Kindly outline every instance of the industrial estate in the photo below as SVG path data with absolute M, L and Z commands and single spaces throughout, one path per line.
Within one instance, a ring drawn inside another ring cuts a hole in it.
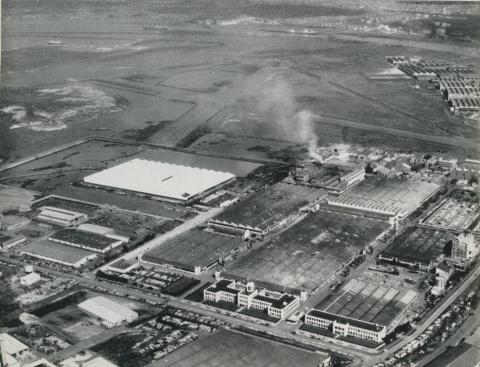
M 406 17 L 387 22 L 390 35 L 398 22 L 408 20 L 397 41 L 373 53 L 357 44 L 383 41 L 385 22 L 370 29 L 378 20 L 347 6 L 323 5 L 321 11 L 340 15 L 316 15 L 316 26 L 305 26 L 309 14 L 299 13 L 290 29 L 260 18 L 206 19 L 200 9 L 187 7 L 195 31 L 142 24 L 142 28 L 129 28 L 147 38 L 126 46 L 95 46 L 89 24 L 67 48 L 87 47 L 91 64 L 113 63 L 76 84 L 72 91 L 34 80 L 36 91 L 27 93 L 20 104 L 10 95 L 0 117 L 13 119 L 8 134 L 28 134 L 32 146 L 21 145 L 0 156 L 0 289 L 0 367 L 323 366 L 478 367 L 480 362 L 480 213 L 478 136 L 480 105 L 480 73 L 474 57 L 448 53 L 436 58 L 435 49 L 418 55 L 427 33 L 418 30 L 431 6 L 419 1 L 397 11 Z M 195 63 L 171 75 L 166 65 L 153 82 L 140 72 L 128 75 L 132 63 L 115 64 L 124 57 L 147 57 L 157 47 L 173 57 L 181 42 L 169 36 L 206 38 L 188 45 L 188 50 L 224 46 L 224 36 L 232 42 L 231 49 L 247 47 L 263 64 L 254 66 L 246 56 L 239 61 L 222 53 L 214 71 L 221 73 L 211 86 L 204 58 L 182 57 Z M 449 4 L 437 11 L 428 39 L 434 45 L 448 45 L 455 40 L 470 50 L 470 35 L 453 33 L 454 24 L 436 20 L 457 12 L 469 17 L 468 5 Z M 255 38 L 322 43 L 302 53 L 243 44 L 237 30 Z M 182 104 L 182 113 L 168 121 L 156 99 L 168 95 L 168 103 Z M 69 110 L 54 113 L 51 103 L 66 103 L 70 109 L 78 102 L 93 104 L 79 108 L 73 129 Z M 48 53 L 64 50 L 65 42 L 41 31 Z M 155 111 L 142 128 L 132 127 L 139 113 Z M 58 74 L 82 61 L 71 55 L 69 60 L 58 64 Z M 10 4 L 7 12 L 13 19 L 31 14 Z M 292 85 L 310 90 L 293 98 Z M 97 87 L 87 98 L 82 82 Z M 19 86 L 25 76 L 6 74 Z M 126 9 L 142 18 L 144 7 Z M 374 109 L 375 122 L 360 121 Z M 315 74 L 322 65 L 335 75 Z M 115 118 L 127 130 L 115 133 Z M 87 128 L 80 124 L 90 118 L 99 120 Z M 324 44 L 335 56 L 320 55 Z M 348 71 L 356 62 L 363 65 L 361 71 Z M 225 33 L 209 42 L 218 29 Z M 21 32 L 22 43 L 33 42 Z M 237 88 L 244 92 L 241 98 L 234 97 Z M 410 47 L 409 36 L 420 44 Z M 105 15 L 105 29 L 113 25 Z M 376 55 L 370 70 L 365 66 Z M 353 34 L 361 30 L 367 39 Z M 266 10 L 255 2 L 258 12 Z

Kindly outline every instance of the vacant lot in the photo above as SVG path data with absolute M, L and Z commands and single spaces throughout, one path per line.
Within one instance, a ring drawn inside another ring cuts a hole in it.
M 304 219 L 276 237 L 266 244 L 254 250 L 228 267 L 227 272 L 250 279 L 273 283 L 281 286 L 311 290 L 319 286 L 347 261 L 357 254 L 388 228 L 388 224 L 381 221 L 345 214 L 323 211 L 319 211 L 309 215 Z

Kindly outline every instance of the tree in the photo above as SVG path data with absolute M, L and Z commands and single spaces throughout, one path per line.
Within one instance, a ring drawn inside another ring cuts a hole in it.
M 469 178 L 468 183 L 470 185 L 475 184 L 473 183 L 478 184 L 478 176 L 471 174 L 473 175 Z
M 367 164 L 365 168 L 365 173 L 368 174 L 372 174 L 374 173 L 373 168 L 370 163 L 371 162 L 367 163 Z

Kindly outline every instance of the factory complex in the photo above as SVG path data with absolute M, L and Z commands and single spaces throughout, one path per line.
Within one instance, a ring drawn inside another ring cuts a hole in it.
M 387 61 L 409 76 L 415 79 L 431 81 L 435 83 L 437 88 L 446 102 L 450 110 L 455 113 L 470 113 L 480 111 L 480 79 L 478 75 L 473 73 L 473 66 L 454 62 L 430 62 L 417 58 L 408 58 L 404 56 L 386 56 Z
M 394 288 L 369 284 L 352 279 L 339 290 L 331 294 L 305 316 L 305 325 L 326 329 L 334 334 L 338 334 L 346 337 L 349 336 L 381 343 L 388 332 L 392 331 L 398 324 L 402 317 L 417 297 L 417 293 L 413 291 L 400 292 Z
M 310 214 L 280 234 L 275 236 L 264 245 L 255 249 L 226 268 L 226 277 L 233 276 L 239 279 L 252 280 L 264 284 L 271 283 L 277 287 L 285 287 L 310 292 L 319 287 L 345 268 L 358 257 L 371 245 L 384 236 L 390 227 L 387 222 L 371 218 L 324 210 L 320 210 Z
M 247 247 L 247 243 L 241 236 L 237 236 L 220 234 L 210 231 L 194 228 L 156 247 L 142 255 L 141 261 L 146 263 L 165 266 L 197 274 L 199 274 L 220 262 L 224 263 L 235 254 Z
M 178 202 L 186 203 L 196 199 L 233 181 L 236 177 L 232 173 L 198 168 L 142 159 L 134 159 L 86 177 L 82 180 L 87 184 L 102 187 L 106 187 L 138 193 L 150 195 L 154 198 L 158 198 Z
M 246 231 L 256 235 L 263 236 L 289 221 L 292 218 L 301 210 L 319 204 L 327 198 L 328 194 L 325 189 L 308 186 L 303 186 L 281 182 L 274 185 L 267 190 L 256 195 L 250 196 L 232 205 L 219 215 L 209 221 L 210 227 L 217 231 L 222 232 L 242 234 Z
M 355 213 L 362 215 L 388 219 L 392 225 L 396 224 L 400 220 L 404 219 L 438 192 L 441 187 L 437 184 L 422 180 L 400 179 L 371 178 L 363 181 L 361 183 L 353 187 L 350 191 L 328 200 L 328 205 L 334 208 L 337 207 L 348 212 Z

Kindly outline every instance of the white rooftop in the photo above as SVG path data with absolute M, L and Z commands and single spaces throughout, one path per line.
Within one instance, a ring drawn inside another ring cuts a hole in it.
M 119 324 L 125 321 L 131 321 L 137 318 L 138 314 L 127 307 L 113 301 L 107 298 L 102 296 L 98 296 L 87 300 L 83 302 L 78 305 L 79 308 L 100 318 L 112 324 Z
M 28 346 L 27 346 L 15 338 L 6 333 L 2 333 L 1 335 L 0 333 L 0 339 L 3 340 L 4 346 L 6 350 L 6 352 L 10 355 L 15 355 L 20 352 L 28 350 Z
M 82 365 L 85 367 L 118 367 L 117 365 L 113 363 L 102 357 L 97 357 L 85 363 Z
M 141 159 L 134 159 L 94 174 L 88 176 L 84 178 L 84 182 L 96 185 L 107 186 L 116 188 L 159 196 L 172 198 L 178 200 L 186 200 L 235 177 L 232 173 L 166 163 Z

